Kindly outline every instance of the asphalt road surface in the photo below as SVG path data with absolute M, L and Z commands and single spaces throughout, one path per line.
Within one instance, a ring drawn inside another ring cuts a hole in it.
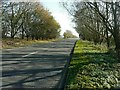
M 60 86 L 63 79 L 62 79 L 64 75 L 64 71 L 65 67 L 68 62 L 70 55 L 71 51 L 74 46 L 76 39 L 66 39 L 68 40 L 64 40 L 53 42 L 41 44 L 35 44 L 30 46 L 19 48 L 14 49 L 10 49 L 2 50 L 2 88 L 57 88 L 55 89 L 61 88 Z

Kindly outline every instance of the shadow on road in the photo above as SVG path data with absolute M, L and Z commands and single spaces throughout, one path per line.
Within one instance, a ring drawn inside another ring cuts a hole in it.
M 68 40 L 67 43 L 63 39 L 63 41 L 53 43 L 43 44 L 36 44 L 28 48 L 24 48 L 13 50 L 3 51 L 2 58 L 2 87 L 5 88 L 29 88 L 54 88 L 58 87 L 59 84 L 61 80 L 66 63 L 72 48 L 74 46 L 74 42 L 72 40 L 72 42 Z M 28 54 L 32 52 L 30 51 L 37 51 L 37 53 L 32 55 L 28 55 L 27 57 L 21 57 Z

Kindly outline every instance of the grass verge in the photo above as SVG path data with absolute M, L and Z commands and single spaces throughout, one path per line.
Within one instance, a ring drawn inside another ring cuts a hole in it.
M 2 39 L 0 43 L 1 46 L 0 49 L 8 49 L 13 48 L 22 47 L 33 44 L 38 43 L 46 43 L 59 40 L 59 39 L 43 40 L 28 40 L 28 41 L 24 39 Z
M 78 40 L 76 44 L 73 55 L 72 54 L 72 59 L 68 68 L 67 80 L 66 81 L 65 89 L 74 89 L 89 88 L 93 88 L 91 89 L 98 88 L 120 88 L 120 63 L 117 62 L 113 53 L 108 53 L 108 52 L 107 48 L 102 45 L 94 45 L 90 42 L 86 41 L 82 41 Z

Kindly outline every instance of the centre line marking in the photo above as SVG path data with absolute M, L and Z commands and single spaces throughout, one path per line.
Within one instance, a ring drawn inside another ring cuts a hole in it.
M 29 56 L 37 53 L 37 51 L 35 52 L 33 52 L 23 56 L 21 57 L 28 57 Z

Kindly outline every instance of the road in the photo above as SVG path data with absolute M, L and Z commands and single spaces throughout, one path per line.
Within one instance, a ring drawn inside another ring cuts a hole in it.
M 61 88 L 61 83 L 63 79 L 62 79 L 64 76 L 64 71 L 70 57 L 70 55 L 71 51 L 74 46 L 76 39 L 69 39 L 65 40 L 62 40 L 54 42 L 40 44 L 36 44 L 29 46 L 20 48 L 12 49 L 7 49 L 2 51 L 2 88 L 57 88 L 55 89 Z

